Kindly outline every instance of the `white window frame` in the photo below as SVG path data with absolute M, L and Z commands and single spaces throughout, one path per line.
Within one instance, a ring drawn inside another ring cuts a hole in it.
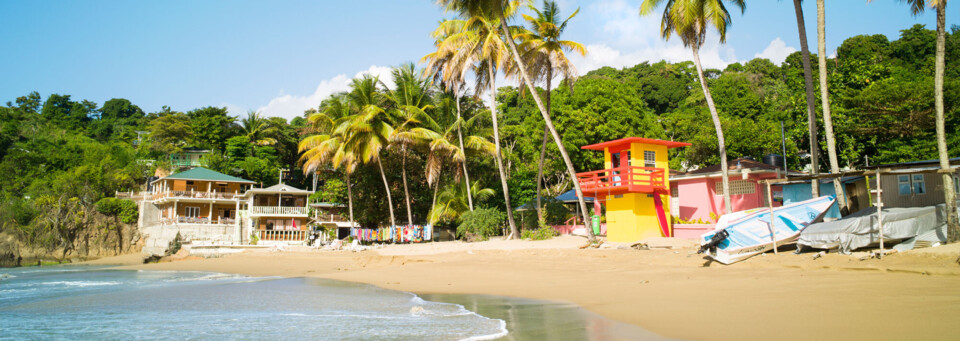
M 913 194 L 918 195 L 923 195 L 927 193 L 925 183 L 925 178 L 924 174 L 911 174 L 911 187 Z
M 897 174 L 898 194 L 901 196 L 912 195 L 913 187 L 910 180 L 911 176 L 908 174 Z M 908 191 L 905 191 L 903 186 L 907 186 Z
M 646 150 L 643 152 L 644 156 L 644 167 L 651 168 L 656 168 L 656 151 L 648 151 Z
M 200 207 L 198 206 L 185 206 L 184 211 L 185 209 L 185 216 L 187 217 L 198 218 L 200 215 Z

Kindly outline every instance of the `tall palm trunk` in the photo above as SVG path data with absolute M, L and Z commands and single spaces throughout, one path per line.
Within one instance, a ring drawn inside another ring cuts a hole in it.
M 404 188 L 405 196 L 405 200 L 407 212 L 408 220 L 408 225 L 413 225 L 412 218 L 412 212 L 411 208 L 410 199 L 406 174 L 406 167 L 407 151 L 405 146 L 401 148 L 402 156 L 402 170 L 401 170 Z
M 437 180 L 433 186 L 433 195 L 431 207 L 429 212 L 432 213 L 428 215 L 428 222 L 433 223 L 430 220 L 429 216 L 431 216 L 434 210 L 436 205 L 436 201 L 438 193 L 439 185 L 440 181 L 439 176 L 442 171 L 442 169 L 438 174 Z
M 464 148 L 461 125 L 462 125 L 461 107 L 459 100 L 459 94 L 455 92 L 454 96 L 457 112 L 457 116 L 458 122 L 457 131 L 460 150 L 464 153 L 464 159 L 462 163 L 463 172 L 465 180 L 467 184 L 467 188 L 468 204 L 470 211 L 474 211 L 471 189 L 469 185 L 470 182 L 467 167 L 466 155 L 466 151 Z
M 701 62 L 699 56 L 699 48 L 694 44 L 692 47 L 694 60 L 698 75 L 715 128 L 718 141 L 721 166 L 721 172 L 724 207 L 725 213 L 732 213 L 732 207 L 730 197 L 728 169 L 725 141 L 719 116 L 717 111 L 702 70 Z
M 346 183 L 348 195 L 348 202 L 349 218 L 350 228 L 354 227 L 354 214 L 353 210 L 352 191 L 350 179 L 350 173 L 348 170 L 346 173 Z
M 820 86 L 822 107 L 827 144 L 831 173 L 835 174 L 839 174 L 839 167 L 836 152 L 836 146 L 833 130 L 828 94 L 825 42 L 825 19 L 824 0 L 817 0 L 818 16 L 818 61 Z M 842 186 L 839 178 L 833 178 L 833 182 L 836 195 L 836 199 L 842 216 L 847 214 L 848 210 Z
M 390 215 L 391 226 L 396 226 L 391 194 L 390 195 L 390 190 L 382 165 L 382 163 L 379 157 L 377 157 L 377 162 L 380 172 L 385 188 L 387 198 L 388 202 L 388 207 Z
M 547 142 L 549 131 L 545 126 L 544 130 L 538 164 L 537 183 L 537 212 L 539 221 L 543 221 L 544 219 L 542 203 L 542 192 L 543 172 Z M 551 114 L 551 90 L 552 67 L 548 60 L 545 98 L 547 113 L 549 117 Z
M 945 135 L 945 125 L 943 95 L 945 44 L 945 12 L 946 0 L 941 0 L 936 4 L 937 26 L 937 38 L 935 68 L 935 99 L 936 121 L 937 142 L 940 165 L 942 170 L 950 170 L 950 164 Z M 948 239 L 950 243 L 960 241 L 960 225 L 958 221 L 955 188 L 953 174 L 943 173 L 943 177 L 945 201 L 947 213 Z
M 561 138 L 555 128 L 551 119 L 546 110 L 544 105 L 536 91 L 526 69 L 525 65 L 520 58 L 517 47 L 512 37 L 509 33 L 509 29 L 506 23 L 506 18 L 501 10 L 499 14 L 502 33 L 509 46 L 515 62 L 516 62 L 523 82 L 528 88 L 539 110 L 545 121 L 545 125 L 553 137 L 555 144 L 557 145 L 575 189 L 584 223 L 589 221 L 588 213 L 583 194 L 569 155 L 563 145 Z M 588 240 L 592 242 L 596 239 L 593 233 L 592 229 L 587 228 Z
M 815 106 L 814 87 L 812 77 L 812 68 L 810 64 L 810 55 L 807 40 L 807 34 L 805 28 L 805 23 L 801 4 L 801 0 L 793 0 L 794 4 L 802 54 L 802 59 L 804 71 L 809 139 L 810 151 L 812 174 L 815 176 L 819 174 L 819 147 Z M 812 197 L 816 198 L 820 196 L 819 185 L 819 181 L 811 181 L 811 189 Z
M 503 166 L 499 136 L 498 118 L 496 108 L 496 91 L 493 59 L 489 59 L 489 63 L 488 74 L 490 78 L 491 110 L 495 148 L 495 158 L 499 172 L 506 206 L 506 212 L 511 232 L 508 239 L 519 238 L 520 235 L 514 220 L 513 213 L 505 171 Z M 470 185 L 468 182 L 468 189 Z

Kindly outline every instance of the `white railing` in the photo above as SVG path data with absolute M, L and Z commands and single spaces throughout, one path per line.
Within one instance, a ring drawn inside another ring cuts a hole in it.
M 160 222 L 167 225 L 174 224 L 190 224 L 213 225 L 232 225 L 236 224 L 236 220 L 232 218 L 220 217 L 215 217 L 211 219 L 204 217 L 194 217 L 178 216 L 175 218 L 161 218 Z
M 266 206 L 253 206 L 249 212 L 253 215 L 304 215 L 304 216 L 308 214 L 308 209 L 305 207 L 288 207 Z
M 211 199 L 233 199 L 239 196 L 239 195 L 233 193 L 217 192 L 186 191 L 185 191 L 167 191 L 153 194 L 153 201 L 162 198 L 188 198 Z
M 258 238 L 262 241 L 302 241 L 306 239 L 308 235 L 308 231 L 298 230 L 259 230 Z

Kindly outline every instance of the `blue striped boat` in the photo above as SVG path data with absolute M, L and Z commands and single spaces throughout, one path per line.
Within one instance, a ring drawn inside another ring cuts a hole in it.
M 731 264 L 772 249 L 771 224 L 770 210 L 761 210 L 750 213 L 730 222 L 722 229 L 706 233 L 701 236 L 701 246 L 700 253 L 706 253 L 712 258 L 719 262 L 726 264 Z M 776 232 L 777 246 L 795 242 L 802 230 L 811 224 L 822 219 L 827 210 L 836 202 L 834 194 L 778 207 L 773 209 L 773 228 Z

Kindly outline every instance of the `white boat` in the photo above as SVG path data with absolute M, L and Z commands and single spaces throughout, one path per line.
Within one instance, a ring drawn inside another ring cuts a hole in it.
M 703 234 L 701 238 L 701 246 L 700 253 L 707 252 L 710 257 L 724 264 L 731 264 L 772 249 L 774 244 L 771 232 L 776 231 L 776 245 L 778 246 L 795 242 L 802 230 L 811 224 L 821 220 L 826 212 L 835 202 L 835 196 L 829 195 L 779 207 L 773 208 L 773 221 L 769 209 L 752 212 L 729 222 L 725 228 Z

